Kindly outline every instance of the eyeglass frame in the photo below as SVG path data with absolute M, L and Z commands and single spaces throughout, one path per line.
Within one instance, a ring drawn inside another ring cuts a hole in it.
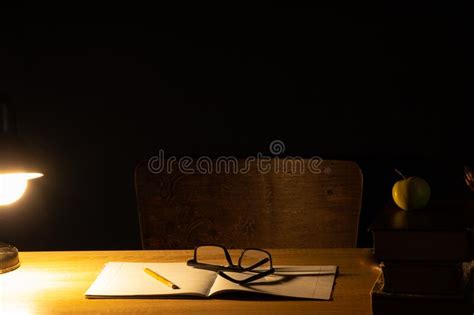
M 239 257 L 238 264 L 234 264 L 227 248 L 221 245 L 213 244 L 204 244 L 204 245 L 195 246 L 193 258 L 187 261 L 187 265 L 195 268 L 208 270 L 217 272 L 217 274 L 230 281 L 242 285 L 247 284 L 253 281 L 257 280 L 274 273 L 275 269 L 273 268 L 272 257 L 268 251 L 258 248 L 247 248 L 243 249 Z M 217 247 L 222 249 L 228 264 L 228 266 L 221 266 L 212 264 L 200 263 L 197 260 L 197 250 L 201 247 Z M 268 257 L 263 259 L 260 261 L 249 267 L 245 268 L 241 266 L 242 259 L 245 253 L 250 250 L 259 251 L 268 255 Z M 224 273 L 225 271 L 234 272 L 253 272 L 257 274 L 245 279 L 239 280 L 233 278 Z M 265 271 L 259 271 L 253 270 L 268 262 L 270 263 L 270 268 Z

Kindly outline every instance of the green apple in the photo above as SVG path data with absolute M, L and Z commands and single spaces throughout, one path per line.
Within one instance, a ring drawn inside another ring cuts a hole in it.
M 397 182 L 394 185 L 392 189 L 392 196 L 394 201 L 400 209 L 409 210 L 413 210 L 420 209 L 426 206 L 430 198 L 431 192 L 429 184 L 423 179 L 419 177 L 413 177 L 405 178 Z

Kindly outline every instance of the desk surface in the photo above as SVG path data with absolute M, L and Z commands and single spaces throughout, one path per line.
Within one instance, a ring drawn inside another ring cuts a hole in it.
M 92 251 L 70 252 L 20 252 L 21 268 L 6 274 L 0 274 L 0 314 L 28 315 L 33 314 L 169 314 L 313 314 L 370 314 L 370 290 L 380 271 L 374 263 L 370 249 L 289 249 L 287 250 L 271 250 L 275 264 L 295 264 L 338 265 L 340 273 L 337 277 L 332 301 L 286 300 L 236 300 L 214 299 L 210 300 L 194 299 L 123 299 L 89 300 L 84 298 L 84 293 L 100 272 L 105 263 L 111 261 L 178 262 L 186 261 L 192 255 L 192 251 Z M 234 255 L 240 251 L 231 251 Z

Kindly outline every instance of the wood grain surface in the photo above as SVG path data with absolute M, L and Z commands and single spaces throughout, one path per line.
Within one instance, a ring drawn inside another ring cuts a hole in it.
M 85 292 L 99 274 L 105 263 L 110 261 L 149 262 L 183 262 L 191 257 L 192 251 L 187 250 L 169 251 L 96 251 L 72 252 L 20 252 L 21 267 L 13 272 L 0 275 L 0 315 L 59 314 L 321 314 L 370 314 L 370 291 L 380 271 L 373 260 L 370 249 L 276 249 L 270 250 L 274 257 L 275 264 L 292 264 L 339 265 L 341 275 L 337 277 L 332 301 L 289 300 L 275 299 L 252 300 L 224 299 L 119 299 L 89 300 L 84 297 Z M 233 250 L 231 255 L 238 255 L 241 251 Z
M 188 167 L 193 170 L 195 174 L 185 174 L 174 164 L 170 171 L 164 171 L 156 174 L 151 171 L 147 160 L 136 167 L 135 180 L 143 249 L 190 249 L 199 244 L 210 243 L 218 243 L 230 248 L 260 247 L 275 248 L 339 248 L 356 246 L 362 194 L 362 172 L 356 163 L 348 161 L 324 160 L 318 167 L 319 173 L 315 172 L 309 159 L 298 161 L 275 159 L 269 164 L 274 166 L 265 173 L 254 163 L 250 164 L 246 173 L 231 173 L 215 172 L 208 174 L 201 174 L 196 163 Z M 245 168 L 244 160 L 239 160 L 238 170 Z M 212 166 L 213 171 L 218 168 L 219 162 L 214 160 Z

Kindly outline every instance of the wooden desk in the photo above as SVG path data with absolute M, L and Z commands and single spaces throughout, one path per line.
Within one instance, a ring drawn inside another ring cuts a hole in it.
M 339 265 L 341 274 L 336 278 L 336 282 L 333 301 L 283 300 L 265 300 L 261 301 L 212 299 L 213 300 L 191 299 L 127 299 L 89 300 L 84 298 L 84 293 L 94 280 L 106 262 L 117 261 L 183 262 L 191 257 L 193 251 L 93 251 L 71 252 L 20 252 L 22 267 L 10 273 L 0 275 L 0 314 L 17 315 L 44 314 L 207 314 L 354 314 L 370 314 L 370 290 L 380 272 L 373 260 L 370 249 L 289 249 L 287 250 L 271 250 L 275 264 L 296 264 Z M 232 251 L 233 255 L 239 251 Z

